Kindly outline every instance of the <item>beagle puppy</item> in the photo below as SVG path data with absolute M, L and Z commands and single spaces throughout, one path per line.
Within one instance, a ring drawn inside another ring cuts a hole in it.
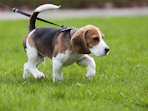
M 33 78 L 44 78 L 45 76 L 44 74 L 37 69 L 37 64 L 38 65 L 42 62 L 43 62 L 45 57 L 49 58 L 52 61 L 53 65 L 52 67 L 53 71 L 53 82 L 64 79 L 63 78 L 62 73 L 62 67 L 64 67 L 72 64 L 75 62 L 79 65 L 87 66 L 87 69 L 86 78 L 89 79 L 93 78 L 96 72 L 96 65 L 94 59 L 87 55 L 91 53 L 96 56 L 99 57 L 103 56 L 108 55 L 109 49 L 109 48 L 104 41 L 104 36 L 100 29 L 92 25 L 88 25 L 79 29 L 66 30 L 53 28 L 42 28 L 36 29 L 35 26 L 35 22 L 38 14 L 42 11 L 48 9 L 53 9 L 58 8 L 60 7 L 55 5 L 49 4 L 45 4 L 38 7 L 37 7 L 30 18 L 29 27 L 29 32 L 27 36 L 23 41 L 23 45 L 26 52 L 28 58 L 28 62 L 24 64 L 24 69 L 23 78 L 29 77 L 30 73 L 35 77 Z

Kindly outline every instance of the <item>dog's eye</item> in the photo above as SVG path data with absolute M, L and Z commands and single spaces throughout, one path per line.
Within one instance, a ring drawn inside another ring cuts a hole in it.
M 94 41 L 98 41 L 100 40 L 96 37 L 97 38 L 93 38 Z

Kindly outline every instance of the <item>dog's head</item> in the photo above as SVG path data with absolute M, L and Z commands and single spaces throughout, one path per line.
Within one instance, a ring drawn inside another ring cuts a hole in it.
M 108 55 L 109 48 L 104 41 L 104 36 L 100 29 L 92 25 L 88 25 L 84 27 L 79 29 L 72 37 L 71 41 L 70 41 L 74 51 L 80 54 L 87 54 L 91 53 L 96 56 L 100 57 L 103 56 Z

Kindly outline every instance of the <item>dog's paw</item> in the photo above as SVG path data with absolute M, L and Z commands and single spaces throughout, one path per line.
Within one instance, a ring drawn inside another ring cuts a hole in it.
M 27 73 L 25 72 L 24 71 L 23 76 L 24 79 L 30 76 L 30 73 L 28 71 Z
M 53 77 L 53 82 L 55 83 L 56 82 L 60 82 L 61 83 L 63 79 L 63 77 Z
M 45 78 L 45 74 L 44 76 L 43 72 L 39 72 L 35 77 L 36 79 Z
M 24 70 L 23 75 L 23 77 L 24 79 L 30 76 L 30 72 L 28 70 Z
M 23 77 L 24 79 L 30 76 L 30 73 L 28 69 L 28 62 L 24 64 L 24 68 Z
M 86 76 L 86 80 L 90 80 L 91 81 L 95 75 L 96 71 L 95 69 L 88 68 L 87 70 L 87 74 L 84 76 Z
M 86 80 L 91 81 L 92 81 L 94 76 L 91 76 L 87 77 L 86 75 Z
M 87 74 L 85 75 L 86 79 L 87 80 L 88 80 L 92 81 L 95 75 L 96 74 Z

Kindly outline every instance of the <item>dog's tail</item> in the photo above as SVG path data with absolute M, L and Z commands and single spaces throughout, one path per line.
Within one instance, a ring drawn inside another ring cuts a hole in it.
M 61 6 L 57 6 L 52 4 L 46 4 L 42 5 L 36 8 L 30 18 L 29 27 L 29 32 L 35 29 L 35 22 L 38 14 L 43 11 L 49 9 L 53 9 L 58 8 Z

